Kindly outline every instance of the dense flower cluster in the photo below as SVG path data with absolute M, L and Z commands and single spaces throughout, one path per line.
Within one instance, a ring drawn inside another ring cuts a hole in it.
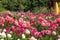
M 0 40 L 60 40 L 60 15 L 50 14 L 40 14 L 42 13 L 38 14 L 35 14 L 29 11 L 27 12 L 17 12 L 14 14 L 13 14 L 9 11 L 7 11 L 6 14 L 0 14 Z

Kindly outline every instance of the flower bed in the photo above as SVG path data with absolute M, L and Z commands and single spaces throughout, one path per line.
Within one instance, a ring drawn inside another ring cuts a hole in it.
M 60 15 L 50 14 L 40 14 L 42 13 L 38 14 L 35 14 L 31 12 L 27 11 L 29 12 L 19 12 L 21 13 L 15 12 L 17 13 L 13 14 L 12 13 L 8 11 L 8 12 L 5 13 L 7 14 L 0 14 L 0 40 L 60 40 Z

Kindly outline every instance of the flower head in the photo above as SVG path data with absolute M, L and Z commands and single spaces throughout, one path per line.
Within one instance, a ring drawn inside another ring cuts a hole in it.
M 38 40 L 32 36 L 29 40 Z
M 54 31 L 53 30 L 52 35 L 56 35 L 56 31 Z

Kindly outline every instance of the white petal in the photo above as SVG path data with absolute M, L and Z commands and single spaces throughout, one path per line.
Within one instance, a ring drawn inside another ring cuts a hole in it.
M 7 34 L 7 35 L 10 39 L 12 36 L 11 34 Z
M 60 40 L 59 38 L 58 40 Z
M 3 32 L 6 32 L 6 29 L 4 29 Z
M 0 39 L 3 40 L 5 39 Z
M 25 38 L 25 34 L 22 34 L 22 38 Z
M 19 40 L 21 39 L 16 39 Z
M 38 40 L 36 38 L 32 36 L 31 39 L 32 40 Z
M 6 37 L 6 34 L 3 32 L 2 31 L 1 37 L 4 38 Z

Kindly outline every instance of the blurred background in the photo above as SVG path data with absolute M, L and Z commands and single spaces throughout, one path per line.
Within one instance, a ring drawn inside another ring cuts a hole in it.
M 3 13 L 7 10 L 11 10 L 9 11 L 14 12 L 19 11 L 17 12 L 24 11 L 25 12 L 29 10 L 35 13 L 47 13 L 48 12 L 47 8 L 47 4 L 49 0 L 0 0 L 0 13 Z

